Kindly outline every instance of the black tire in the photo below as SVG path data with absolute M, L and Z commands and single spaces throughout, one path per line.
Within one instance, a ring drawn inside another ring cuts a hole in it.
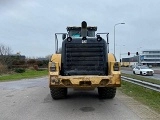
M 98 92 L 100 100 L 101 99 L 113 99 L 115 97 L 116 93 L 116 88 L 114 87 L 98 87 Z
M 135 74 L 135 71 L 133 71 L 133 74 Z
M 66 98 L 67 94 L 67 88 L 51 88 L 50 91 L 52 98 L 56 100 L 57 99 L 61 99 Z
M 142 75 L 142 71 L 140 71 L 140 75 Z

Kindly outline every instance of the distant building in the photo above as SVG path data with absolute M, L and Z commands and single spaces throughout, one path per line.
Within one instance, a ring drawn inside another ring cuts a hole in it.
M 122 58 L 122 62 L 139 62 L 139 56 L 135 56 L 127 58 Z
M 160 50 L 143 50 L 141 54 L 140 52 L 138 56 L 135 56 L 126 58 L 122 58 L 122 63 L 124 63 L 128 62 L 129 65 L 136 65 L 134 64 L 138 63 L 146 65 L 159 66 L 160 66 Z
M 141 63 L 154 66 L 160 66 L 160 50 L 143 50 L 142 52 L 141 59 Z
M 125 67 L 132 65 L 137 65 L 135 64 L 139 63 L 139 56 L 135 56 L 127 58 L 122 58 L 122 61 L 121 66 L 127 66 Z

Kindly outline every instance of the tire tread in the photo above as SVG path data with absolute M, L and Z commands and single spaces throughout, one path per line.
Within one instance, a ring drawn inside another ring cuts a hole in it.
M 66 98 L 67 94 L 67 88 L 54 88 L 50 89 L 50 92 L 53 99 L 61 99 Z
M 98 88 L 99 98 L 104 99 L 113 99 L 115 97 L 116 93 L 116 88 L 114 87 L 100 87 Z

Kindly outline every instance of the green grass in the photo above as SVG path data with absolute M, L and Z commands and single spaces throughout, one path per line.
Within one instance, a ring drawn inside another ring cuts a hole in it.
M 34 70 L 26 70 L 26 72 L 22 73 L 17 73 L 2 75 L 0 77 L 0 82 L 3 81 L 7 81 L 18 80 L 27 78 L 31 78 L 44 76 L 48 74 L 48 71 L 46 70 L 42 70 L 38 71 Z
M 139 101 L 144 104 L 148 106 L 152 109 L 153 109 L 159 113 L 160 113 L 160 93 L 155 91 L 151 90 L 148 89 L 134 84 L 124 81 L 122 81 L 122 87 L 120 88 L 119 89 L 124 93 L 129 96 L 134 98 L 135 100 Z
M 159 84 L 160 86 L 160 80 L 153 79 L 140 76 L 141 75 L 134 75 L 122 73 L 121 75 L 124 76 L 136 79 L 148 82 L 156 84 Z

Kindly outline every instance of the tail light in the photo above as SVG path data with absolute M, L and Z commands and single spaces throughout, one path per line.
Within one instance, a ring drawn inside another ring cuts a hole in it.
M 56 65 L 53 61 L 53 63 L 51 63 L 50 70 L 52 72 L 56 71 Z
M 114 71 L 119 71 L 120 70 L 118 62 L 115 62 L 113 68 Z

